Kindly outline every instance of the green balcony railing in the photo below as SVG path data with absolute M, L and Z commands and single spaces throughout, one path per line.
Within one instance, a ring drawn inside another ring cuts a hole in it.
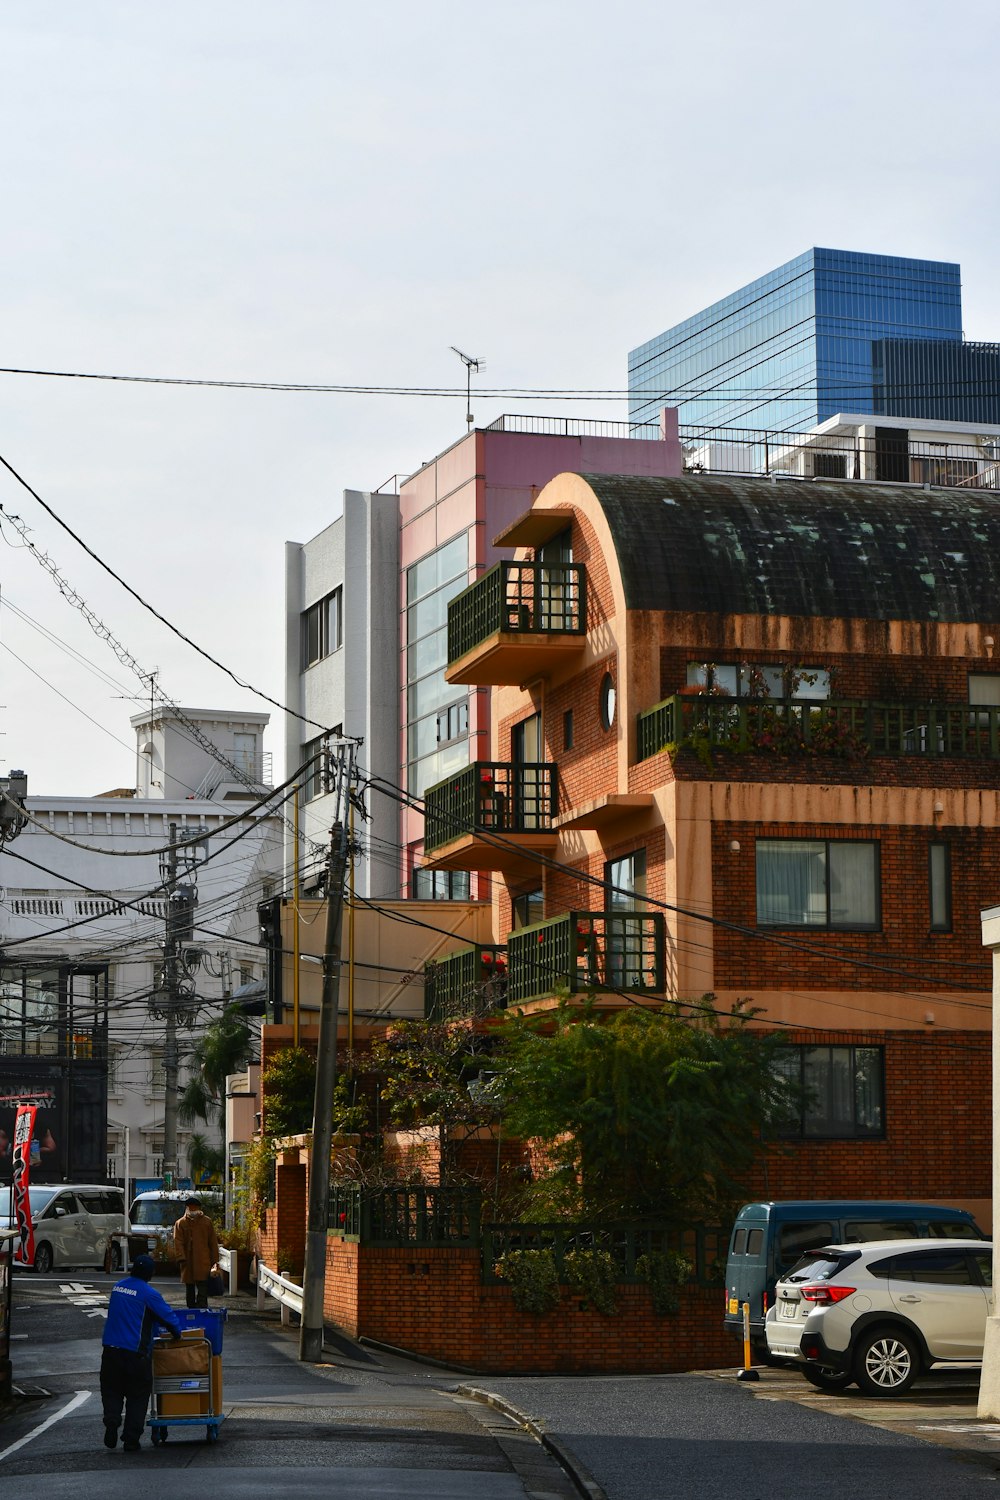
M 866 756 L 1000 758 L 1000 706 L 754 699 L 701 696 L 674 695 L 638 715 L 637 756 L 640 761 L 671 745 L 696 740 L 711 750 L 757 751 L 791 755 L 802 750 L 858 758 Z
M 425 1019 L 437 1021 L 483 1016 L 505 1007 L 507 990 L 506 948 L 492 945 L 468 946 L 424 966 Z
M 481 1194 L 478 1188 L 453 1188 L 400 1186 L 368 1190 L 355 1182 L 332 1183 L 328 1203 L 328 1229 L 376 1246 L 476 1246 L 480 1245 Z
M 506 835 L 545 831 L 550 828 L 556 809 L 556 786 L 555 767 L 550 764 L 477 761 L 428 789 L 425 795 L 425 853 L 429 854 L 460 835 L 485 832 Z
M 498 631 L 516 634 L 584 634 L 586 629 L 585 588 L 585 566 L 577 563 L 549 564 L 503 560 L 495 565 L 448 604 L 448 661 L 452 664 Z
M 567 988 L 571 994 L 602 990 L 663 994 L 665 966 L 665 927 L 663 914 L 619 911 L 573 912 L 510 934 L 508 941 L 508 1005 L 551 994 L 558 988 Z

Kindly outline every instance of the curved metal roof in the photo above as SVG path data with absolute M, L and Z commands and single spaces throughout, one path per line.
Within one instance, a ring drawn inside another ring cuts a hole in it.
M 986 623 L 1000 618 L 1000 492 L 851 482 L 704 476 L 660 479 L 583 474 L 600 502 L 612 531 L 629 609 Z

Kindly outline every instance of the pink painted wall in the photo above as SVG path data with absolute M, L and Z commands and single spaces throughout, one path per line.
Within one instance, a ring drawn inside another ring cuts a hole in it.
M 557 474 L 567 472 L 669 477 L 683 472 L 683 456 L 677 433 L 677 412 L 668 409 L 662 419 L 663 440 L 655 441 L 602 436 L 556 435 L 477 430 L 459 440 L 401 486 L 400 591 L 401 631 L 400 778 L 405 779 L 406 751 L 405 620 L 406 568 L 463 531 L 472 530 L 469 582 L 501 558 L 512 556 L 513 549 L 495 549 L 492 539 L 530 508 L 536 493 Z M 485 758 L 489 744 L 488 693 L 473 693 L 470 705 L 471 758 Z M 404 809 L 401 815 L 401 841 L 405 848 L 422 839 L 423 815 Z

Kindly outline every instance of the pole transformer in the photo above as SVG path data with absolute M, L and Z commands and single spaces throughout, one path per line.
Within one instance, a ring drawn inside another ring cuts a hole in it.
M 340 954 L 345 885 L 351 853 L 348 816 L 354 776 L 354 742 L 341 742 L 330 767 L 335 779 L 336 804 L 327 863 L 327 912 L 315 1087 L 303 1282 L 303 1308 L 300 1331 L 299 1360 L 319 1363 L 322 1356 L 328 1210 L 331 1169 L 333 1103 L 337 1072 L 337 1045 L 339 1021 Z

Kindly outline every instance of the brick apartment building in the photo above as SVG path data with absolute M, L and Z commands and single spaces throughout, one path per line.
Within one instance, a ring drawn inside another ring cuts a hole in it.
M 529 1010 L 553 1006 L 557 989 L 595 993 L 606 1007 L 715 993 L 721 1010 L 746 997 L 784 1037 L 783 1066 L 806 1086 L 806 1102 L 763 1163 L 753 1190 L 774 1197 L 850 1195 L 930 1198 L 971 1205 L 990 1224 L 990 967 L 980 945 L 979 915 L 999 889 L 1000 657 L 1000 494 L 983 489 L 696 474 L 664 479 L 559 474 L 495 543 L 514 550 L 449 604 L 448 682 L 492 687 L 490 755 L 427 789 L 425 850 L 430 869 L 493 871 L 493 947 L 456 950 L 431 970 L 428 1004 L 442 1013 L 469 1012 L 497 973 L 506 977 L 507 1002 Z

